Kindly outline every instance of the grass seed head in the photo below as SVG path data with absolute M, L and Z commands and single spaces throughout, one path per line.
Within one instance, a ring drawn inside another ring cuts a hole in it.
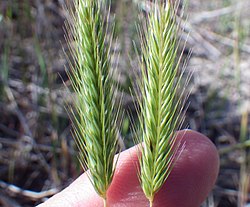
M 141 63 L 142 73 L 142 79 L 139 84 L 141 88 L 142 98 L 139 102 L 141 114 L 140 119 L 140 123 L 144 145 L 142 148 L 142 154 L 140 160 L 140 173 L 139 175 L 142 188 L 146 196 L 152 205 L 156 193 L 162 186 L 168 177 L 172 169 L 177 156 L 177 152 L 178 144 L 175 143 L 176 139 L 175 133 L 180 125 L 182 118 L 181 110 L 183 105 L 182 96 L 180 90 L 181 79 L 182 75 L 179 70 L 179 58 L 177 57 L 178 45 L 178 31 L 179 27 L 176 20 L 176 16 L 177 8 L 168 2 L 163 3 L 155 1 L 148 14 L 148 18 L 145 29 L 141 29 L 142 33 L 141 37 L 142 45 L 142 59 Z
M 112 73 L 110 69 L 110 48 L 111 42 L 107 37 L 107 20 L 103 14 L 104 4 L 102 1 L 90 0 L 75 0 L 72 7 L 68 9 L 69 13 L 69 17 L 66 29 L 68 33 L 66 37 L 68 41 L 71 53 L 70 62 L 70 70 L 68 73 L 71 83 L 72 88 L 76 95 L 75 104 L 74 109 L 69 110 L 72 118 L 74 135 L 76 142 L 80 152 L 79 158 L 83 167 L 87 167 L 90 173 L 89 177 L 97 193 L 105 199 L 107 190 L 111 183 L 114 173 L 115 166 L 114 162 L 114 158 L 117 148 L 117 132 L 116 128 L 117 116 L 117 111 L 115 105 L 115 87 L 112 82 Z

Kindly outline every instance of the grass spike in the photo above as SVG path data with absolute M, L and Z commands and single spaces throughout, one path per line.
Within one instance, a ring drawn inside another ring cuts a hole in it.
M 151 206 L 153 206 L 154 197 L 168 177 L 178 156 L 177 154 L 178 144 L 175 143 L 176 139 L 176 132 L 183 120 L 182 110 L 183 108 L 184 92 L 180 88 L 182 74 L 179 70 L 180 60 L 177 56 L 178 46 L 179 48 L 178 35 L 179 25 L 176 20 L 176 15 L 178 3 L 174 5 L 169 1 L 164 2 L 159 2 L 155 0 L 148 14 L 147 29 L 143 28 L 140 30 L 142 50 L 141 63 L 142 79 L 138 84 L 141 88 L 142 98 L 138 100 L 141 113 L 140 118 L 140 126 L 142 133 L 142 140 L 144 143 L 140 159 L 140 173 L 139 175 L 141 186 Z
M 96 191 L 104 199 L 104 206 L 107 206 L 107 191 L 112 181 L 116 164 L 114 158 L 117 148 L 118 140 L 116 124 L 117 125 L 118 108 L 115 104 L 115 94 L 116 86 L 112 83 L 111 58 L 110 54 L 111 40 L 107 35 L 107 25 L 108 19 L 103 14 L 103 9 L 109 17 L 109 9 L 105 9 L 106 5 L 104 1 L 90 0 L 74 0 L 73 4 L 68 6 L 69 16 L 66 26 L 66 37 L 71 55 L 68 59 L 69 61 L 70 71 L 67 71 L 71 84 L 73 90 L 76 95 L 74 110 L 70 106 L 68 110 L 73 124 L 73 134 L 75 138 L 77 146 L 80 152 L 78 157 L 83 168 L 88 167 L 90 180 Z

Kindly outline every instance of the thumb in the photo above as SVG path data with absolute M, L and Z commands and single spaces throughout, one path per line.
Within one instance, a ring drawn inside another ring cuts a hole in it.
M 200 205 L 205 199 L 212 188 L 217 177 L 219 166 L 219 160 L 217 150 L 208 138 L 201 134 L 190 130 L 187 130 L 178 132 L 177 141 L 185 142 L 185 147 L 166 182 L 156 195 L 154 202 L 154 207 L 161 207 L 165 206 L 172 207 L 180 206 L 185 207 L 199 207 Z M 148 202 L 143 193 L 138 180 L 137 170 L 138 159 L 136 146 L 121 153 L 119 159 L 118 164 L 113 181 L 108 191 L 108 205 L 114 207 L 141 207 L 148 206 Z M 44 207 L 48 206 L 52 207 L 67 206 L 102 207 L 103 203 L 102 199 L 95 192 L 86 174 L 83 174 L 67 188 L 60 193 L 54 196 L 39 207 Z

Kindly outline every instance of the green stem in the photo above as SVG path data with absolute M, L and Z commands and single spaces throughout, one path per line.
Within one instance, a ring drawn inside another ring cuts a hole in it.
M 149 203 L 150 205 L 148 206 L 153 207 L 153 204 L 154 196 L 150 198 L 147 199 L 149 199 Z
M 219 150 L 219 153 L 222 155 L 227 153 L 233 150 L 238 149 L 243 149 L 249 147 L 250 147 L 250 140 L 247 140 L 247 141 L 233 145 L 234 146 L 229 146 Z
M 107 200 L 106 198 L 103 198 L 103 201 L 104 207 L 108 207 Z
M 153 200 L 149 200 L 150 204 L 150 207 L 153 207 Z

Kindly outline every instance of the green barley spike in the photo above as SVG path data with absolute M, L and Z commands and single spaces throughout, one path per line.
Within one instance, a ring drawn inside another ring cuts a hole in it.
M 174 144 L 176 139 L 175 133 L 182 121 L 181 109 L 183 105 L 182 96 L 182 91 L 179 90 L 181 81 L 181 73 L 179 71 L 179 58 L 177 58 L 178 43 L 178 36 L 177 32 L 179 27 L 176 21 L 176 8 L 167 1 L 164 3 L 155 0 L 148 14 L 148 19 L 146 25 L 146 29 L 142 29 L 141 39 L 142 43 L 142 59 L 141 63 L 142 71 L 142 79 L 139 84 L 142 92 L 142 97 L 139 104 L 141 113 L 140 120 L 140 130 L 142 134 L 142 140 L 144 143 L 140 160 L 140 171 L 139 175 L 141 186 L 150 203 L 152 207 L 155 195 L 162 186 L 168 177 L 173 167 L 176 158 L 178 146 Z
M 76 95 L 75 105 L 74 109 L 70 108 L 69 110 L 73 124 L 74 134 L 75 139 L 80 152 L 80 161 L 83 167 L 89 169 L 89 177 L 96 191 L 104 200 L 104 206 L 107 206 L 106 201 L 107 191 L 112 181 L 115 169 L 114 158 L 117 148 L 117 136 L 116 125 L 118 112 L 115 107 L 114 99 L 115 91 L 115 87 L 112 83 L 112 73 L 110 69 L 110 50 L 111 40 L 106 35 L 108 18 L 104 18 L 103 11 L 104 9 L 109 17 L 109 11 L 105 10 L 105 5 L 104 1 L 92 0 L 75 0 L 72 7 L 67 9 L 69 12 L 69 18 L 66 27 L 67 33 L 66 37 L 69 44 L 71 55 L 69 59 L 70 69 L 68 72 L 72 87 Z

